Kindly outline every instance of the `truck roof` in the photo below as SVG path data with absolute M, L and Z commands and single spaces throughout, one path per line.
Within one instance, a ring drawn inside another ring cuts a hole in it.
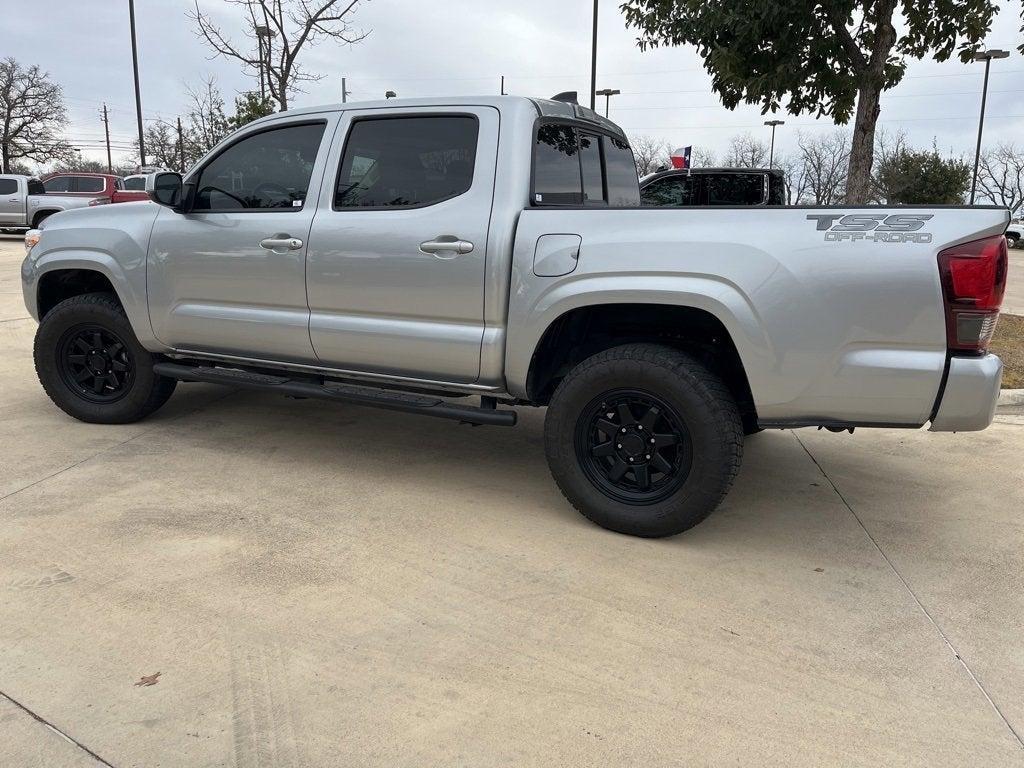
M 327 104 L 288 110 L 287 115 L 313 114 L 326 111 L 381 109 L 397 109 L 419 107 L 445 107 L 492 106 L 504 112 L 531 111 L 536 116 L 572 119 L 588 122 L 624 138 L 626 133 L 617 124 L 578 104 L 562 101 L 516 96 L 483 95 L 419 98 L 395 98 L 391 99 Z M 269 122 L 280 116 L 281 112 L 259 119 L 253 123 Z

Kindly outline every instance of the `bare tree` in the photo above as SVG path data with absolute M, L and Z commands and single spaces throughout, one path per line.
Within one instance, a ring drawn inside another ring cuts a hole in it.
M 993 204 L 1006 206 L 1014 216 L 1024 205 L 1024 150 L 1018 149 L 1014 143 L 999 144 L 994 150 L 987 151 L 980 158 L 978 174 L 978 184 L 983 197 L 989 199 Z
M 195 22 L 197 34 L 220 56 L 236 59 L 249 74 L 261 80 L 265 77 L 270 96 L 279 104 L 281 112 L 287 110 L 290 98 L 301 91 L 300 83 L 320 80 L 323 76 L 303 71 L 298 61 L 302 49 L 322 39 L 333 39 L 348 44 L 360 43 L 369 33 L 355 29 L 349 24 L 360 0 L 224 0 L 224 2 L 242 7 L 244 17 L 242 22 L 247 44 L 239 46 L 213 22 L 208 14 L 202 12 L 195 0 L 195 8 L 186 15 Z
M 187 115 L 188 125 L 186 144 L 186 161 L 189 165 L 203 156 L 232 131 L 232 125 L 225 113 L 225 102 L 217 86 L 215 77 L 205 78 L 201 87 L 197 89 L 188 88 L 187 91 L 192 103 Z
M 884 167 L 891 167 L 896 158 L 906 152 L 909 148 L 909 144 L 906 134 L 902 129 L 894 133 L 887 131 L 883 126 L 875 134 L 874 159 L 875 164 L 872 185 L 871 203 L 884 203 L 889 195 L 893 190 L 888 189 L 885 182 L 881 178 L 880 169 Z
M 637 135 L 630 138 L 630 145 L 633 151 L 634 159 L 637 169 L 638 175 L 642 177 L 655 172 L 661 168 L 671 166 L 670 156 L 671 148 L 667 141 L 647 135 Z
M 717 162 L 717 157 L 713 150 L 698 146 L 693 148 L 691 152 L 691 167 L 698 168 L 714 167 Z
M 162 120 L 158 120 L 146 126 L 144 132 L 144 137 L 148 163 L 158 167 L 182 173 L 186 170 L 182 163 L 182 155 L 188 153 L 188 145 L 186 139 L 184 148 L 180 145 L 176 126 Z M 135 157 L 138 158 L 138 140 L 134 139 L 132 143 Z
M 42 71 L 35 65 L 25 69 L 14 59 L 9 57 L 0 61 L 0 167 L 3 173 L 10 173 L 16 161 L 32 160 L 38 163 L 70 158 L 73 154 L 72 147 L 60 137 L 68 120 L 61 87 L 50 81 L 48 73 Z
M 748 131 L 732 137 L 725 159 L 726 167 L 749 168 L 761 168 L 767 166 L 769 151 L 765 143 L 754 138 Z
M 842 130 L 836 130 L 826 134 L 807 134 L 799 131 L 797 138 L 801 175 L 801 194 L 796 200 L 817 205 L 829 205 L 841 202 L 845 196 L 851 139 L 847 132 Z

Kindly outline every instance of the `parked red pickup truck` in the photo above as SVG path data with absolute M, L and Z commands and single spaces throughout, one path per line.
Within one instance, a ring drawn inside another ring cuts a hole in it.
M 55 193 L 86 196 L 97 198 L 107 198 L 107 202 L 114 203 L 148 200 L 145 191 L 126 190 L 122 178 L 112 174 L 86 173 L 56 173 L 43 177 L 43 185 L 47 193 Z

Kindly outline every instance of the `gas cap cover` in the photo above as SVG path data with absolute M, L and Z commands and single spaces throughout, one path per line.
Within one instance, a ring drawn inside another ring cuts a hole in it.
M 566 275 L 574 271 L 578 262 L 582 240 L 581 236 L 574 234 L 547 234 L 539 237 L 536 244 L 533 270 L 535 275 L 542 277 L 550 277 Z

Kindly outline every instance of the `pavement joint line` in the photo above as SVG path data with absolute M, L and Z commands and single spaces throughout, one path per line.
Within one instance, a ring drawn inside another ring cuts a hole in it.
M 112 764 L 97 754 L 84 744 L 68 734 L 1 690 L 0 691 L 0 697 L 2 697 L 34 719 L 36 721 L 52 731 L 74 746 L 83 751 L 102 765 L 108 768 L 115 768 Z
M 192 415 L 215 403 L 219 402 L 238 392 L 238 389 L 231 389 L 228 393 L 198 407 L 188 411 L 166 422 L 154 426 L 120 442 L 107 447 L 76 462 L 58 470 L 48 475 L 31 482 L 5 495 L 0 498 L 0 504 L 12 497 L 86 463 L 97 457 L 127 444 L 159 429 L 167 423 L 171 423 Z
M 32 319 L 31 317 L 22 317 L 18 318 L 12 318 L 0 320 L 0 323 L 16 322 L 21 321 Z
M 795 431 L 790 430 L 794 437 L 851 514 L 879 553 L 913 599 L 919 608 L 936 630 L 944 642 L 1014 738 L 1020 748 L 1024 751 L 1024 740 L 989 694 L 973 671 L 953 645 L 946 634 L 901 573 L 879 544 L 834 482 Z

